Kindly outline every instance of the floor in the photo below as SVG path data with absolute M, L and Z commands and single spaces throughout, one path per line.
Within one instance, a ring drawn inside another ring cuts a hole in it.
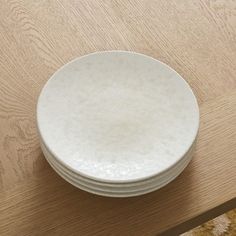
M 194 229 L 183 234 L 180 236 L 235 236 L 236 234 L 236 209 L 234 209 L 230 211 L 212 220 L 211 220 L 200 226 L 195 228 Z

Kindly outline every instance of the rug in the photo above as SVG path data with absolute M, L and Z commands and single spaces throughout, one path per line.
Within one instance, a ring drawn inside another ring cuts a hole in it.
M 234 209 L 214 219 L 207 222 L 202 225 L 195 228 L 183 234 L 180 235 L 183 236 L 236 236 L 236 209 Z

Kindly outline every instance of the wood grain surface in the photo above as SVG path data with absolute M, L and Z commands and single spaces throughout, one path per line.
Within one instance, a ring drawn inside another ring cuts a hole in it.
M 0 236 L 47 235 L 155 235 L 166 232 L 166 235 L 175 235 L 225 211 L 236 206 L 236 34 L 236 1 L 209 0 L 181 1 L 152 0 L 144 1 L 136 0 L 132 1 L 102 0 L 87 1 L 83 0 L 34 1 L 20 0 L 0 0 Z M 52 74 L 65 63 L 76 57 L 95 51 L 121 49 L 144 53 L 165 62 L 181 74 L 188 82 L 196 94 L 200 106 L 201 120 L 199 137 L 194 158 L 184 172 L 174 181 L 159 191 L 139 197 L 124 199 L 112 199 L 93 195 L 77 189 L 64 181 L 47 164 L 40 149 L 35 122 L 36 101 L 42 87 Z

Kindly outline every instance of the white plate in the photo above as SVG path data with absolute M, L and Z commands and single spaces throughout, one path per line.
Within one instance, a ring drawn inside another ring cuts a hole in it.
M 67 64 L 57 71 L 46 84 L 42 91 L 38 101 L 37 112 L 37 122 L 40 135 L 47 148 L 60 163 L 79 175 L 98 181 L 116 183 L 126 183 L 140 181 L 164 172 L 181 160 L 196 138 L 199 122 L 199 112 L 196 99 L 190 88 L 180 75 L 166 65 L 150 57 L 140 54 L 121 51 L 109 51 L 94 53 L 78 58 Z

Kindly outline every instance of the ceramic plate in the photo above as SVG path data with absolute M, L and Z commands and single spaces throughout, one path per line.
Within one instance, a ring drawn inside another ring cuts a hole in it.
M 196 138 L 199 121 L 199 112 L 196 99 L 191 89 L 182 77 L 168 66 L 153 58 L 138 53 L 119 51 L 107 51 L 94 53 L 78 58 L 67 64 L 57 71 L 45 85 L 39 97 L 37 109 L 37 122 L 40 135 L 47 148 L 60 163 L 79 175 L 98 181 L 116 183 L 124 183 L 140 181 L 162 173 L 181 160 Z

